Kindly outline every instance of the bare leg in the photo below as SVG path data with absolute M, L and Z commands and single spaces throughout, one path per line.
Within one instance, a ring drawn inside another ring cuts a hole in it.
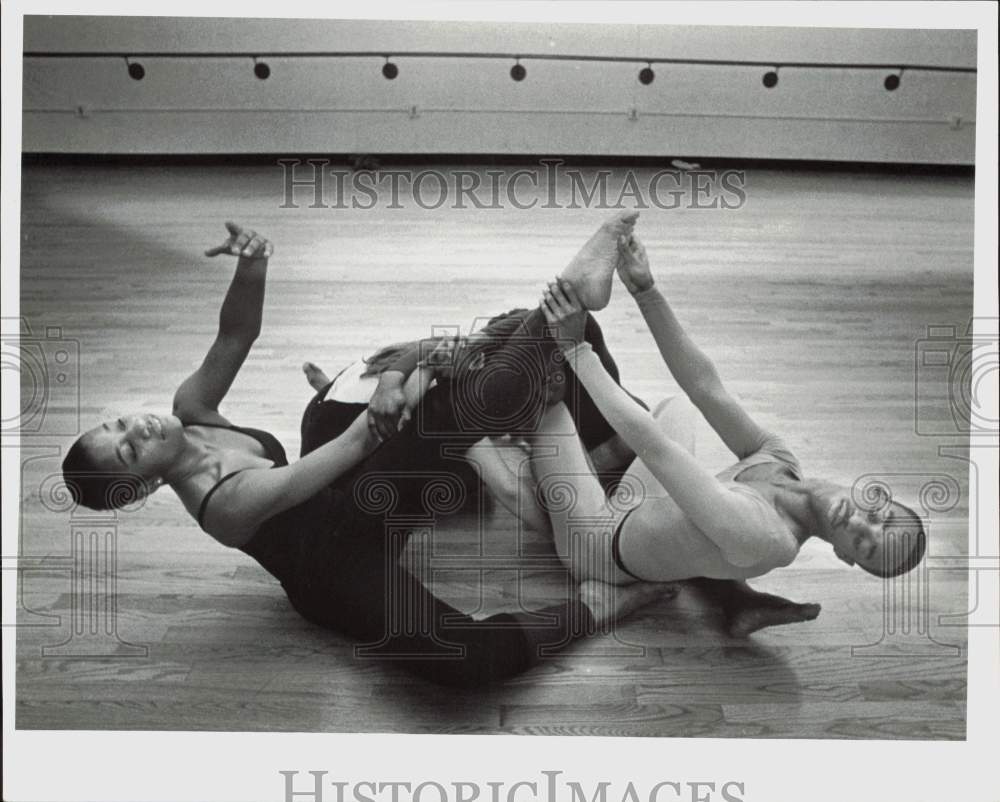
M 538 502 L 534 480 L 529 464 L 530 454 L 528 448 L 514 441 L 504 441 L 499 438 L 483 438 L 467 450 L 464 458 L 471 463 L 494 498 L 528 528 L 545 533 L 549 532 L 551 524 L 548 514 Z
M 489 437 L 478 441 L 466 452 L 465 459 L 471 463 L 493 497 L 528 528 L 543 533 L 551 534 L 551 524 L 548 513 L 538 502 L 538 489 L 530 465 L 531 449 L 526 443 L 510 438 Z M 636 456 L 617 435 L 586 453 L 588 464 L 592 472 L 600 479 L 601 473 L 625 469 Z M 608 489 L 602 480 L 602 486 Z
M 671 556 L 668 550 L 653 542 L 660 540 L 650 532 L 648 541 L 643 542 L 642 538 L 630 538 L 626 533 L 619 541 L 619 555 L 624 566 L 640 576 L 649 577 L 672 574 Z M 667 436 L 690 452 L 694 453 L 695 441 L 695 426 L 697 411 L 684 394 L 664 400 L 654 408 L 653 414 L 658 426 Z M 663 526 L 667 529 L 682 520 L 683 512 L 670 499 L 669 495 L 646 465 L 639 459 L 635 459 L 622 476 L 618 492 L 622 492 L 641 504 L 643 499 L 658 499 L 672 511 L 663 518 Z
M 634 581 L 615 567 L 611 558 L 610 540 L 617 513 L 609 506 L 602 487 L 592 470 L 571 416 L 562 402 L 547 409 L 535 434 L 531 435 L 532 455 L 531 466 L 545 507 L 551 521 L 555 548 L 562 561 L 577 580 L 598 579 L 624 584 Z
M 580 599 L 590 610 L 598 627 L 609 624 L 654 601 L 661 599 L 673 599 L 678 593 L 677 585 L 670 583 L 636 583 L 629 585 L 616 585 L 594 580 L 585 580 L 580 584 L 579 591 Z
M 563 271 L 561 276 L 572 284 L 586 309 L 596 311 L 604 308 L 610 300 L 613 278 L 619 260 L 618 238 L 623 235 L 629 235 L 639 215 L 638 211 L 618 212 L 604 222 Z
M 726 618 L 727 630 L 732 637 L 744 638 L 760 629 L 771 626 L 809 621 L 817 617 L 821 609 L 820 605 L 815 603 L 800 604 L 778 596 L 757 591 L 742 581 L 699 578 L 691 582 L 703 591 L 712 601 L 720 605 Z
M 619 435 L 615 434 L 614 436 L 599 444 L 588 452 L 592 464 L 596 472 L 612 471 L 626 468 L 637 456 Z

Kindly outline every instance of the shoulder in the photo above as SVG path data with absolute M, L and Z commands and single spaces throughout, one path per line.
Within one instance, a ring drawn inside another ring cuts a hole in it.
M 772 432 L 765 431 L 757 449 L 755 453 L 769 456 L 789 469 L 795 478 L 801 479 L 801 465 L 797 457 L 783 438 Z
M 801 544 L 785 523 L 778 518 L 771 526 L 768 533 L 766 555 L 763 561 L 769 569 L 787 566 L 793 562 L 797 557 L 801 548 Z
M 729 489 L 746 500 L 747 504 L 744 515 L 739 522 L 739 532 L 744 537 L 749 537 L 749 543 L 738 563 L 745 567 L 752 566 L 766 570 L 790 564 L 798 555 L 800 544 L 770 503 L 751 487 L 739 482 L 726 483 Z
M 232 426 L 231 422 L 216 410 L 175 398 L 172 410 L 172 414 L 176 417 L 186 426 L 192 426 L 202 424 L 208 424 L 218 426 Z
M 227 547 L 238 548 L 250 540 L 263 521 L 269 517 L 270 495 L 266 486 L 276 471 L 263 468 L 246 468 L 231 473 L 221 478 L 203 497 L 199 505 L 197 519 L 202 530 Z

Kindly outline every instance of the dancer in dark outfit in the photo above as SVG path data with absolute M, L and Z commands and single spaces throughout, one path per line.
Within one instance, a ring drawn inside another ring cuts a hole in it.
M 269 433 L 232 425 L 217 409 L 260 331 L 269 242 L 230 223 L 227 243 L 205 253 L 238 255 L 237 270 L 221 310 L 219 333 L 202 366 L 178 388 L 172 416 L 127 416 L 87 432 L 70 449 L 62 467 L 67 483 L 84 505 L 100 509 L 122 502 L 121 482 L 131 480 L 138 495 L 169 483 L 204 530 L 221 542 L 247 552 L 281 582 L 293 606 L 307 619 L 362 641 L 359 656 L 397 661 L 408 669 L 441 683 L 476 686 L 521 672 L 551 652 L 672 588 L 648 586 L 604 596 L 594 582 L 569 588 L 566 602 L 530 612 L 506 613 L 476 621 L 435 597 L 398 561 L 415 523 L 434 523 L 433 500 L 445 485 L 453 490 L 465 470 L 459 457 L 444 457 L 443 444 L 461 447 L 479 436 L 457 420 L 448 381 L 430 389 L 417 407 L 418 422 L 381 444 L 367 426 L 364 408 L 329 404 L 320 394 L 308 407 L 303 423 L 303 458 L 290 465 L 279 442 Z M 376 503 L 387 492 L 395 502 L 387 508 Z M 429 430 L 441 435 L 427 442 L 420 434 Z
M 434 485 L 454 496 L 459 480 L 455 460 L 436 458 L 434 449 L 424 448 L 413 426 L 381 446 L 344 481 L 335 482 L 301 503 L 267 520 L 241 548 L 280 581 L 293 606 L 306 619 L 358 639 L 369 659 L 390 659 L 419 674 L 444 684 L 479 685 L 522 672 L 542 658 L 543 648 L 556 649 L 593 630 L 594 618 L 587 606 L 575 599 L 530 613 L 498 614 L 477 622 L 434 596 L 399 562 L 414 518 L 429 518 L 425 502 Z M 273 436 L 259 430 L 231 427 L 259 441 L 276 466 L 288 465 L 283 448 Z M 387 491 L 380 477 L 392 476 L 389 526 L 383 509 L 364 504 L 367 496 Z M 423 403 L 432 407 L 441 427 L 448 426 L 448 407 L 433 389 Z M 200 524 L 212 502 L 213 490 L 202 501 Z M 392 518 L 405 522 L 398 532 L 391 529 Z M 310 403 L 305 425 L 316 406 Z M 325 424 L 331 424 L 328 406 Z

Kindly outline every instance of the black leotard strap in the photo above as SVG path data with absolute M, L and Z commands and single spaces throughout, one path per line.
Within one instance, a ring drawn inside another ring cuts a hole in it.
M 613 559 L 616 566 L 627 575 L 639 581 L 646 581 L 632 572 L 624 565 L 620 552 L 620 546 L 619 542 L 624 523 L 635 508 L 633 508 L 627 511 L 619 522 L 613 535 L 611 546 Z
M 258 441 L 261 445 L 268 459 L 272 460 L 277 466 L 283 466 L 288 464 L 284 449 L 280 442 L 270 433 L 266 431 L 249 427 L 242 427 L 229 424 L 225 424 L 194 422 L 188 422 L 185 426 L 197 426 L 211 428 L 228 429 L 248 436 Z
M 192 421 L 184 425 L 226 429 L 238 432 L 251 437 L 259 442 L 268 458 L 273 462 L 272 467 L 282 467 L 288 464 L 284 450 L 280 442 L 268 432 L 262 430 L 225 424 L 196 422 Z M 206 511 L 208 502 L 221 485 L 246 468 L 229 473 L 222 477 L 204 496 L 198 510 L 197 521 L 201 529 L 205 529 L 203 521 Z
M 215 492 L 227 481 L 245 469 L 241 469 L 230 473 L 222 477 L 205 495 L 199 507 L 197 521 L 200 527 L 204 529 L 203 519 L 207 509 L 207 504 Z

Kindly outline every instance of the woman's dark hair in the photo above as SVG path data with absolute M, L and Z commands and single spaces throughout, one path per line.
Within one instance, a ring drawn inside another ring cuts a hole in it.
M 416 340 L 394 343 L 384 347 L 371 356 L 363 360 L 367 367 L 361 376 L 365 377 L 379 375 L 390 367 L 402 353 L 417 348 L 421 344 L 443 339 L 443 337 L 434 337 L 423 340 Z M 530 311 L 523 308 L 518 308 L 493 317 L 488 320 L 486 327 L 505 319 Z M 481 350 L 490 350 L 496 344 L 488 342 L 474 344 L 470 353 L 475 353 Z M 588 319 L 588 332 L 590 323 Z
M 920 516 L 911 509 L 900 503 L 893 501 L 895 522 L 883 532 L 883 548 L 884 560 L 881 571 L 868 570 L 871 574 L 884 578 L 893 578 L 909 572 L 919 564 L 923 558 L 927 547 L 927 536 Z
M 384 347 L 371 356 L 363 360 L 366 365 L 366 370 L 362 373 L 362 377 L 379 375 L 390 367 L 400 355 L 418 346 L 419 341 L 407 341 L 392 344 Z
M 62 463 L 63 480 L 76 502 L 92 510 L 105 510 L 116 509 L 135 502 L 146 495 L 149 489 L 145 480 L 136 474 L 102 469 L 93 458 L 87 443 L 87 435 L 83 435 L 75 441 L 68 451 Z

